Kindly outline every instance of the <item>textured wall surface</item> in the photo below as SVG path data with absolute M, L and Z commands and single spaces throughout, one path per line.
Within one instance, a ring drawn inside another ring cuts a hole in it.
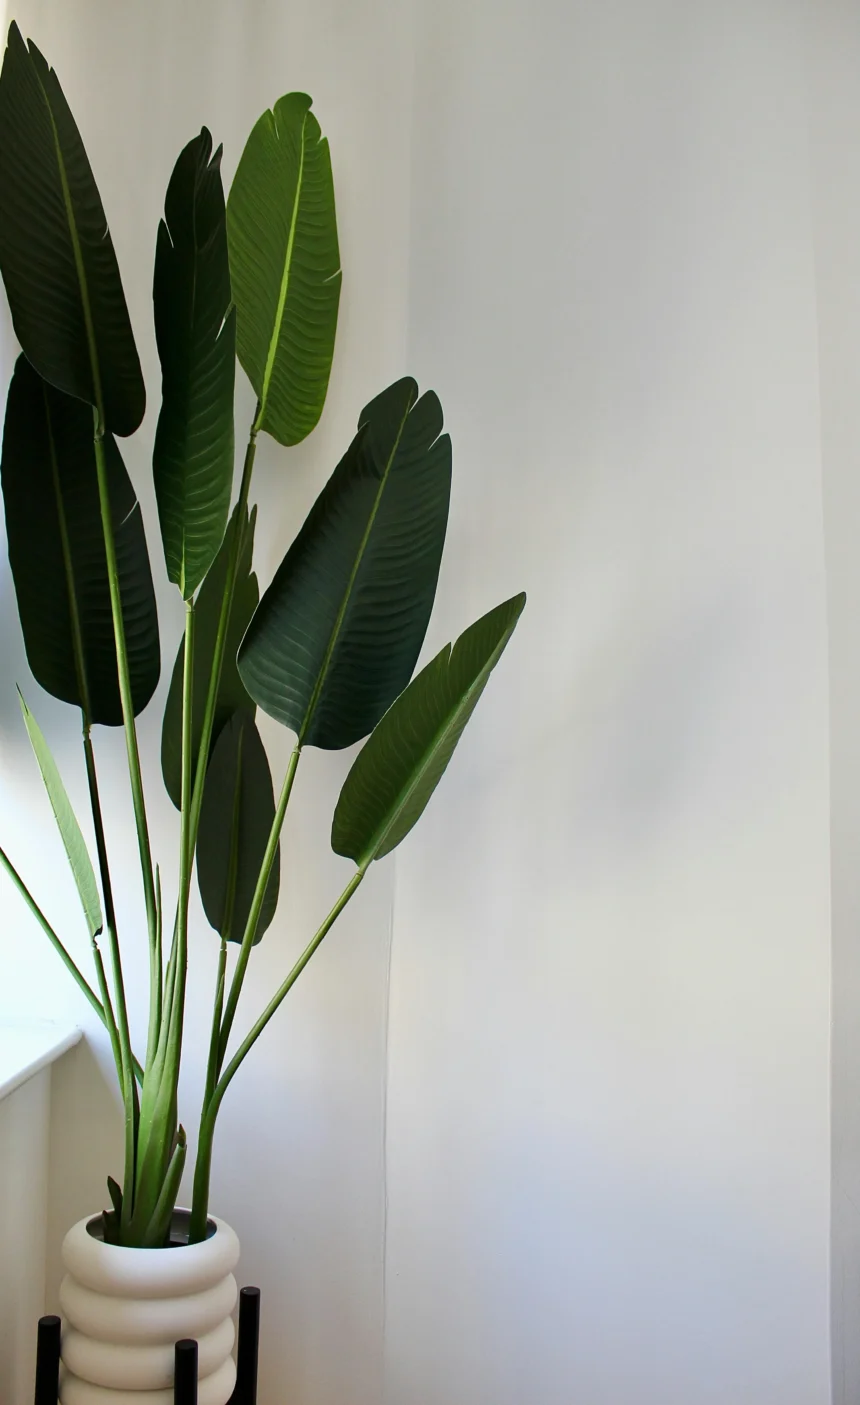
M 482 702 L 482 714 L 417 837 L 397 857 L 390 1048 L 386 1405 L 825 1405 L 828 1383 L 828 1205 L 829 902 L 826 613 L 820 470 L 816 302 L 809 165 L 806 7 L 788 4 L 439 0 L 425 6 L 417 40 L 409 351 L 416 376 L 438 386 L 456 445 L 453 523 L 433 646 L 517 587 L 530 591 L 521 626 Z

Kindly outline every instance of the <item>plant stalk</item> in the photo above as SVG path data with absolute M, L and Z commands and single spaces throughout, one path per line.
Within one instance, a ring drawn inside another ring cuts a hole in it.
M 156 968 L 156 940 L 157 918 L 153 867 L 145 803 L 123 616 L 119 577 L 103 439 L 103 426 L 101 417 L 97 412 L 94 445 L 100 504 L 117 660 L 117 670 L 125 736 L 128 766 L 137 835 L 150 948 L 150 1026 L 147 1049 L 147 1063 L 153 1050 L 155 1033 L 152 1012 L 158 1007 L 157 988 L 160 972 Z
M 214 1090 L 220 1067 L 220 1034 L 226 977 L 227 949 L 227 941 L 222 938 L 219 954 L 208 1059 L 203 1101 L 203 1109 L 207 1106 Z
M 324 939 L 328 932 L 363 880 L 366 869 L 358 869 L 342 893 L 313 938 L 294 965 L 289 974 L 242 1042 L 219 1079 L 212 1095 L 202 1112 L 196 1161 L 189 1238 L 190 1243 L 201 1242 L 205 1235 L 207 1216 L 212 1152 L 216 1119 L 224 1095 L 237 1070 Z
M 137 1086 L 134 1074 L 127 1006 L 110 873 L 94 753 L 89 723 L 84 719 L 83 740 L 90 800 L 105 913 L 105 927 L 113 976 L 119 1051 L 121 1056 L 120 1081 L 123 1096 L 125 1123 L 125 1173 L 123 1203 L 123 1217 L 130 1215 L 133 1207 L 133 1194 L 139 1108 Z M 107 1012 L 108 1004 L 103 993 L 103 1001 Z M 98 953 L 98 965 L 102 961 Z
M 133 1236 L 136 1243 L 144 1245 L 171 1164 L 175 1134 L 187 967 L 187 927 L 193 852 L 189 840 L 193 698 L 193 668 L 195 616 L 193 601 L 186 601 L 183 673 L 181 825 L 180 830 L 180 878 L 175 927 L 168 970 L 164 1016 L 153 1059 L 148 1065 L 142 1113 L 142 1127 Z
M 101 951 L 98 945 L 97 939 L 94 935 L 91 939 L 92 951 L 103 1008 L 107 1017 L 104 1021 L 109 1037 L 117 1075 L 117 1079 L 125 1101 L 123 1058 L 117 1026 L 112 1005 Z

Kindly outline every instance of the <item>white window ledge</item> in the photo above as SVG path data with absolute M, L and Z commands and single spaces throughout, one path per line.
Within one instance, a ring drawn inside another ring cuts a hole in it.
M 82 1031 L 74 1025 L 48 1021 L 30 1020 L 17 1021 L 0 1018 L 0 1100 L 6 1097 L 80 1041 Z

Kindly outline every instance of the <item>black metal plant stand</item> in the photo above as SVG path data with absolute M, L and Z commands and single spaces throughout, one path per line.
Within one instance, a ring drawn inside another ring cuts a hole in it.
M 260 1289 L 255 1287 L 244 1287 L 239 1293 L 239 1317 L 236 1385 L 227 1405 L 256 1405 L 260 1310 Z M 38 1326 L 36 1374 L 34 1405 L 58 1405 L 61 1342 L 61 1323 L 59 1317 L 51 1315 L 40 1318 Z M 198 1346 L 196 1339 L 182 1339 L 175 1344 L 174 1405 L 197 1405 L 197 1368 Z

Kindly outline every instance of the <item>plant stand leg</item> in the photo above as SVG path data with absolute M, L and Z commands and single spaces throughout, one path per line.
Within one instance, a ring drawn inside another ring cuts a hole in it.
M 197 1405 L 197 1389 L 198 1345 L 195 1339 L 183 1339 L 175 1343 L 174 1405 Z
M 243 1287 L 239 1296 L 239 1318 L 236 1387 L 228 1405 L 256 1405 L 257 1393 L 258 1357 L 260 1314 L 260 1289 L 256 1287 Z
M 61 1319 L 53 1314 L 41 1317 L 38 1324 L 34 1405 L 57 1405 L 59 1390 L 59 1377 L 61 1342 Z

